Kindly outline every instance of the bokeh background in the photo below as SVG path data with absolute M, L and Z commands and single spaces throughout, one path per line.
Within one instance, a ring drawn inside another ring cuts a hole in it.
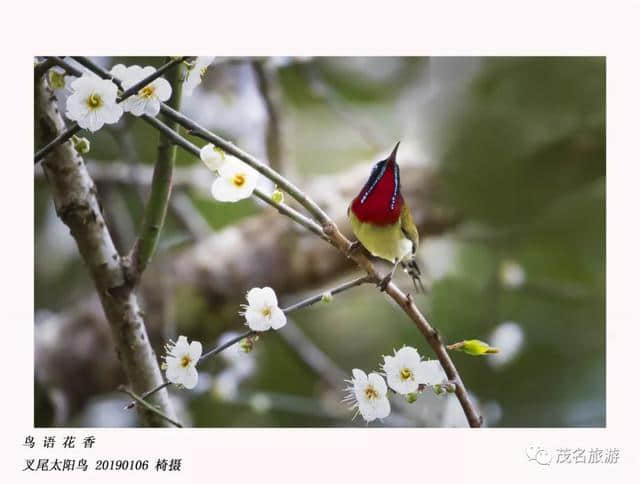
M 605 60 L 601 58 L 219 58 L 211 65 L 201 86 L 183 100 L 183 112 L 272 165 L 316 196 L 333 215 L 342 217 L 373 162 L 385 157 L 398 139 L 402 182 L 423 235 L 420 256 L 430 291 L 416 301 L 448 343 L 477 337 L 501 348 L 499 355 L 482 357 L 453 353 L 454 361 L 490 427 L 605 427 Z M 215 203 L 208 191 L 214 177 L 198 160 L 178 149 L 176 184 L 158 252 L 145 276 L 140 293 L 154 350 L 160 355 L 165 341 L 183 334 L 209 348 L 245 327 L 237 313 L 248 288 L 274 286 L 284 306 L 355 276 L 349 264 L 327 256 L 318 242 L 252 199 L 235 204 Z M 264 335 L 249 355 L 232 349 L 202 366 L 199 386 L 193 392 L 170 390 L 183 423 L 200 427 L 237 426 L 363 426 L 341 402 L 345 382 L 352 368 L 377 369 L 384 355 L 406 344 L 416 347 L 426 357 L 434 356 L 412 323 L 372 287 L 361 287 L 325 303 L 292 314 L 285 331 Z M 127 398 L 115 390 L 122 379 L 108 329 L 91 282 L 65 225 L 57 218 L 42 172 L 35 168 L 35 426 L 135 426 L 135 413 L 121 409 Z M 86 158 L 118 248 L 127 252 L 137 236 L 159 137 L 146 123 L 126 115 L 116 124 L 89 135 L 91 150 Z M 465 426 L 463 415 L 454 396 L 424 395 L 411 406 L 395 395 L 392 416 L 379 426 Z M 107 69 L 118 63 L 160 66 L 164 58 L 94 58 Z M 397 282 L 410 291 L 410 282 L 399 272 Z M 58 100 L 64 108 L 65 92 L 59 91 Z

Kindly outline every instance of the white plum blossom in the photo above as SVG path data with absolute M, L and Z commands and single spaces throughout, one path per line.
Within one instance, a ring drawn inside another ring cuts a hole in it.
M 226 155 L 223 150 L 214 146 L 214 145 L 210 143 L 201 148 L 200 153 L 200 158 L 203 162 L 211 171 L 216 172 L 219 170 L 230 157 L 230 155 Z
M 195 88 L 200 84 L 209 66 L 215 58 L 211 56 L 205 57 L 197 57 L 194 63 L 188 67 L 186 78 L 183 87 L 183 92 L 186 96 L 190 96 Z
M 216 200 L 224 202 L 234 202 L 250 197 L 257 185 L 258 177 L 258 172 L 240 160 L 232 156 L 226 156 L 227 160 L 218 170 L 220 177 L 214 181 L 211 190 L 213 196 Z
M 70 85 L 72 93 L 67 99 L 66 108 L 66 116 L 70 119 L 76 121 L 80 127 L 94 132 L 100 129 L 105 123 L 110 124 L 116 123 L 122 115 L 123 110 L 116 102 L 118 88 L 112 81 L 100 79 L 91 75 L 85 75 L 74 80 Z
M 186 336 L 180 336 L 176 342 L 167 345 L 167 355 L 165 356 L 166 374 L 167 379 L 172 383 L 191 389 L 196 386 L 198 379 L 198 374 L 195 367 L 202 353 L 202 346 L 200 342 L 194 341 L 189 344 Z
M 344 401 L 353 404 L 352 408 L 356 410 L 356 414 L 360 414 L 366 422 L 370 422 L 376 419 L 382 419 L 386 417 L 390 414 L 390 403 L 387 397 L 387 386 L 382 376 L 377 373 L 373 372 L 367 375 L 365 372 L 359 369 L 352 369 L 353 379 L 346 381 L 351 385 L 347 388 L 348 394 Z
M 403 395 L 416 392 L 420 384 L 431 386 L 442 383 L 447 377 L 440 364 L 437 360 L 432 360 L 422 361 L 417 349 L 406 346 L 395 352 L 394 356 L 384 356 L 384 362 L 383 367 L 389 386 L 394 390 Z
M 111 75 L 121 82 L 126 78 L 128 70 L 128 69 L 129 68 L 122 64 L 117 64 L 111 68 L 110 73 Z
M 271 287 L 265 287 L 263 288 L 253 288 L 247 294 L 248 305 L 246 305 L 243 314 L 250 329 L 257 331 L 265 331 L 271 329 L 281 329 L 286 323 L 286 315 L 278 306 L 277 296 Z
M 129 112 L 136 116 L 140 116 L 144 114 L 151 116 L 155 116 L 160 112 L 160 103 L 166 101 L 171 97 L 172 91 L 171 86 L 167 80 L 160 77 L 140 89 L 137 94 L 132 95 L 122 102 L 123 108 L 125 112 Z M 119 63 L 111 69 L 111 74 L 122 80 L 122 88 L 126 90 L 153 73 L 157 70 L 152 66 L 142 67 L 135 65 L 126 67 Z

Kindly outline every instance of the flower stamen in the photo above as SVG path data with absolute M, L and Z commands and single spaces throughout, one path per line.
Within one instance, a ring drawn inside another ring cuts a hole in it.
M 236 174 L 233 179 L 233 184 L 237 187 L 241 187 L 245 184 L 246 180 L 246 179 L 245 175 L 241 174 Z
M 365 390 L 365 395 L 368 400 L 377 399 L 379 396 L 378 392 L 371 386 L 368 386 Z
M 411 370 L 405 367 L 400 372 L 400 376 L 403 381 L 405 381 L 411 379 L 413 375 Z
M 102 99 L 100 95 L 96 93 L 92 93 L 87 99 L 87 104 L 90 108 L 95 109 L 99 108 L 103 103 Z
M 154 95 L 155 89 L 153 85 L 148 85 L 140 90 L 139 93 L 140 96 L 146 98 L 150 98 Z

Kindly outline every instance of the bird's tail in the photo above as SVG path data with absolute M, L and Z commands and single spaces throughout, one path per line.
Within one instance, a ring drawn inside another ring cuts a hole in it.
M 425 289 L 421 279 L 421 271 L 414 257 L 402 262 L 402 266 L 405 271 L 411 278 L 415 289 L 417 293 L 424 293 Z

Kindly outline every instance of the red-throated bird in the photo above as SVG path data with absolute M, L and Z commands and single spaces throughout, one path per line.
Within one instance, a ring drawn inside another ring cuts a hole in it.
M 415 255 L 419 241 L 418 231 L 412 219 L 410 211 L 403 198 L 401 191 L 399 167 L 395 161 L 399 142 L 388 158 L 376 163 L 367 182 L 349 206 L 348 213 L 353 231 L 359 242 L 374 256 L 388 260 L 394 264 L 392 271 L 381 281 L 381 288 L 384 289 L 393 276 L 398 264 L 402 264 L 412 279 L 417 291 L 424 290 L 420 277 L 420 271 L 415 260 Z

